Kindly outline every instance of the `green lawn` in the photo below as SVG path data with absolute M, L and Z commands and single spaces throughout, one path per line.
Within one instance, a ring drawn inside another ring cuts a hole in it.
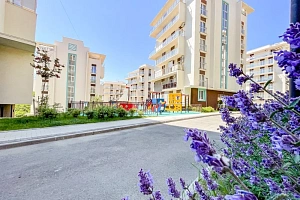
M 121 118 L 119 117 L 100 119 L 87 119 L 87 117 L 85 117 L 79 116 L 78 118 L 70 117 L 58 117 L 55 119 L 44 119 L 37 117 L 32 117 L 14 118 L 10 118 L 0 119 L 0 131 L 17 130 L 21 129 L 38 128 L 48 127 L 59 126 L 67 125 L 92 123 L 103 122 L 122 120 L 135 119 L 140 118 L 142 118 L 138 116 L 130 117 L 125 117 Z

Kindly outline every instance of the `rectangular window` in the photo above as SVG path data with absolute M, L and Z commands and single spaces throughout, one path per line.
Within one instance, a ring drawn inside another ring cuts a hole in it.
M 68 86 L 67 95 L 67 101 L 69 102 L 74 100 L 75 98 L 75 86 L 76 68 L 76 61 L 77 57 L 76 54 L 69 54 L 68 65 L 68 67 L 67 72 L 68 70 L 67 79 L 67 88 Z
M 264 68 L 260 68 L 260 73 L 265 73 L 265 68 L 263 67 Z
M 198 89 L 198 101 L 206 101 L 206 90 L 200 89 Z
M 223 30 L 228 29 L 228 21 L 229 15 L 228 17 L 229 13 L 228 15 L 229 11 L 229 5 L 227 3 L 223 2 L 223 6 L 222 19 L 222 28 Z
M 204 87 L 205 87 L 205 75 L 201 74 L 199 76 L 199 86 Z
M 269 64 L 273 64 L 273 58 L 269 58 L 268 61 Z
M 201 21 L 200 24 L 200 32 L 205 33 L 206 33 L 206 23 Z
M 96 65 L 92 65 L 91 73 L 96 74 Z
M 96 82 L 96 76 L 91 76 L 91 83 L 95 84 Z
M 268 75 L 268 80 L 273 80 L 273 75 Z
M 273 72 L 273 67 L 268 67 L 268 72 Z
M 96 87 L 95 86 L 91 86 L 91 90 L 90 93 L 93 94 L 95 93 Z
M 206 5 L 202 4 L 201 5 L 201 14 L 206 16 L 207 14 Z

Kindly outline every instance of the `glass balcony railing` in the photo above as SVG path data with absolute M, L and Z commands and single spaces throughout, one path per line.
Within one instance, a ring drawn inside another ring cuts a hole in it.
M 241 29 L 241 34 L 245 34 L 245 30 L 243 29 Z
M 157 30 L 157 28 L 165 19 L 175 8 L 180 1 L 181 0 L 176 0 L 164 14 L 158 21 L 154 26 L 150 33 L 151 34 L 156 28 Z
M 175 66 L 170 66 L 166 68 L 162 69 L 159 69 L 155 71 L 155 78 L 159 78 L 160 77 L 176 71 L 181 69 L 180 68 L 178 65 L 173 65 Z
M 158 44 L 153 52 L 151 52 L 150 57 L 160 50 L 164 47 L 166 46 L 176 39 L 180 36 L 184 36 L 184 32 L 180 30 L 177 31 L 172 35 L 169 37 L 163 42 Z
M 168 23 L 162 30 L 162 31 L 159 32 L 157 36 L 157 38 L 158 38 L 169 29 L 179 20 L 179 15 L 177 15 L 171 20 L 172 21 Z
M 201 15 L 207 16 L 207 10 L 202 8 L 200 10 Z
M 207 28 L 203 26 L 200 26 L 200 33 L 202 33 L 206 34 Z
M 200 45 L 200 51 L 206 52 L 207 50 L 207 45 L 201 44 Z
M 161 57 L 155 61 L 155 65 L 159 65 L 161 63 L 174 56 L 178 54 L 179 50 L 178 52 L 178 48 L 177 48 L 175 49 L 174 49 L 168 53 Z
M 273 55 L 272 52 L 267 52 L 269 53 L 265 53 L 254 55 L 247 59 L 248 60 L 252 60 L 261 58 Z
M 29 10 L 33 12 L 36 12 L 37 5 L 37 1 L 35 0 L 6 0 L 6 2 L 8 2 L 17 6 L 19 6 L 25 9 Z
M 177 86 L 177 82 L 173 82 L 171 83 L 163 84 L 163 89 L 165 89 L 176 88 Z
M 204 63 L 200 62 L 200 67 L 198 68 L 202 69 L 206 69 L 206 63 Z

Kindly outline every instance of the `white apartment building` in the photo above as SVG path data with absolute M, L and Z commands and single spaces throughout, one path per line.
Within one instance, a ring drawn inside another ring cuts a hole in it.
M 151 88 L 151 79 L 153 78 L 154 74 L 154 69 L 151 65 L 143 64 L 145 65 L 141 65 L 138 69 L 134 71 L 129 73 L 127 78 L 125 79 L 128 81 L 129 93 L 129 101 L 132 102 L 145 102 L 149 97 L 150 92 L 152 91 Z
M 37 15 L 36 12 L 36 0 L 0 0 L 0 117 L 14 117 L 15 104 L 32 104 L 33 69 L 30 65 L 33 59 L 32 55 L 35 50 L 35 36 Z
M 100 86 L 100 92 L 101 100 L 104 102 L 115 101 L 119 101 L 120 99 L 124 93 L 126 89 L 126 84 L 123 82 L 118 82 L 108 81 L 104 81 L 106 82 L 102 82 Z
M 62 71 L 60 78 L 51 78 L 46 84 L 46 88 L 45 95 L 48 95 L 49 101 L 49 105 L 59 104 L 62 110 L 66 110 L 68 107 L 68 103 L 76 101 L 93 101 L 94 97 L 100 95 L 100 82 L 104 77 L 104 66 L 103 64 L 106 56 L 102 54 L 90 52 L 89 48 L 85 47 L 82 41 L 64 37 L 62 42 L 55 42 L 54 45 L 41 43 L 36 44 L 40 49 L 48 51 L 48 54 L 53 62 L 58 57 L 60 64 L 66 65 L 65 66 Z M 34 87 L 36 101 L 40 100 L 42 88 L 42 82 L 41 77 L 36 75 L 34 80 L 35 82 L 35 89 Z M 53 66 L 52 62 L 51 69 Z
M 281 50 L 290 50 L 289 44 L 284 42 L 280 42 L 275 44 L 263 46 L 264 47 L 257 48 L 247 52 L 247 64 L 246 73 L 249 75 L 253 75 L 253 79 L 259 83 L 263 88 L 269 80 L 273 80 L 267 87 L 268 90 L 272 92 L 279 91 L 285 93 L 288 89 L 288 81 L 287 77 L 283 71 L 279 68 L 277 63 L 274 59 L 274 52 Z M 264 100 L 272 99 L 272 96 L 265 92 L 261 92 L 254 96 L 254 102 L 263 104 Z M 250 84 L 248 81 L 246 85 L 246 90 L 250 90 Z
M 182 93 L 190 96 L 190 103 L 216 107 L 218 99 L 223 95 L 231 95 L 239 89 L 234 78 L 229 77 L 228 66 L 231 62 L 243 65 L 246 61 L 247 16 L 254 11 L 253 9 L 242 1 L 232 0 L 223 1 L 219 0 L 168 0 L 155 17 L 151 23 L 152 29 L 150 33 L 151 37 L 156 39 L 156 44 L 154 50 L 148 58 L 155 61 L 155 74 L 153 79 L 154 87 L 154 91 L 163 93 L 165 99 L 169 93 Z

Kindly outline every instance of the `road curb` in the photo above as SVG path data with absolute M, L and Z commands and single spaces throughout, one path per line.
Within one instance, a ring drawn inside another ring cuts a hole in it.
M 73 133 L 62 135 L 61 135 L 46 137 L 39 138 L 21 141 L 13 141 L 8 143 L 0 144 L 0 150 L 8 149 L 13 148 L 31 145 L 44 143 L 58 141 L 62 140 L 75 138 L 87 136 L 100 134 L 112 132 L 117 131 L 130 129 L 149 126 L 174 122 L 188 120 L 193 119 L 202 118 L 220 115 L 219 113 L 215 113 L 215 114 L 200 116 L 196 116 L 184 118 L 176 119 L 166 120 L 151 122 L 141 123 L 137 124 L 127 125 L 116 127 L 107 128 L 103 129 L 90 131 L 86 131 L 81 133 Z

